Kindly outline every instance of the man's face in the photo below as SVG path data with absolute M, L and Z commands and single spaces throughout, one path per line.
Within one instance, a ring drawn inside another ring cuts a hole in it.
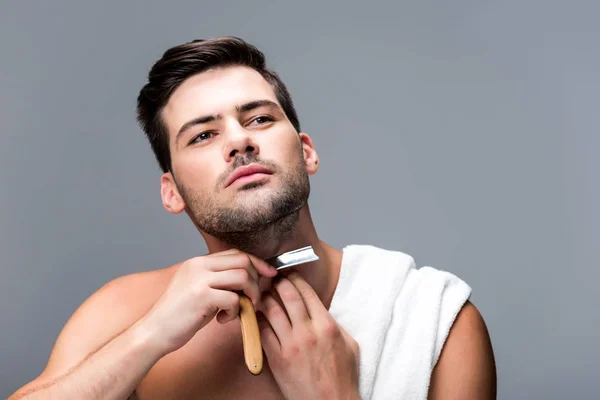
M 230 243 L 234 236 L 245 235 L 260 231 L 297 212 L 306 203 L 309 193 L 308 175 L 316 172 L 316 154 L 307 135 L 297 133 L 285 115 L 270 84 L 257 72 L 248 67 L 228 67 L 208 71 L 191 77 L 175 90 L 161 115 L 168 130 L 173 174 L 164 174 L 162 184 L 163 201 L 171 212 L 180 212 L 185 208 L 200 230 Z M 251 174 L 232 181 L 236 174 L 242 172 Z

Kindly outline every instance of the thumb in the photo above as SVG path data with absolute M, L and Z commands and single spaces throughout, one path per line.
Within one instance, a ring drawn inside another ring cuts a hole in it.
M 232 314 L 233 310 L 220 310 L 217 314 L 216 318 L 218 323 L 223 324 L 225 324 L 232 321 L 237 318 L 237 315 Z

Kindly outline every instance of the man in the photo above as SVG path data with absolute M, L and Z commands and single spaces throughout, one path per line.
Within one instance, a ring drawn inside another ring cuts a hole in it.
M 318 238 L 308 207 L 309 177 L 317 172 L 320 162 L 309 135 L 302 132 L 288 91 L 275 73 L 266 69 L 263 54 L 242 39 L 228 37 L 187 43 L 168 50 L 149 72 L 149 81 L 138 96 L 138 118 L 162 170 L 161 194 L 165 209 L 175 215 L 185 211 L 205 240 L 209 253 L 166 268 L 122 277 L 105 285 L 84 302 L 65 325 L 40 376 L 20 389 L 10 399 L 228 399 L 232 398 L 295 399 L 423 398 L 438 399 L 493 399 L 496 389 L 494 359 L 486 327 L 476 308 L 468 301 L 471 288 L 454 276 L 431 268 L 415 269 L 410 256 L 369 246 L 349 246 L 340 252 Z M 251 299 L 259 317 L 262 343 L 267 363 L 259 376 L 248 373 L 244 362 L 240 326 L 237 320 L 241 291 Z M 286 271 L 276 271 L 264 261 L 278 253 L 312 245 L 320 260 Z

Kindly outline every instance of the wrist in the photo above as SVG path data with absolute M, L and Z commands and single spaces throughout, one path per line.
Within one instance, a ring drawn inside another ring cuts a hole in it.
M 160 340 L 160 334 L 156 326 L 145 319 L 142 319 L 138 321 L 129 329 L 131 345 L 138 350 L 152 361 L 156 362 L 157 361 L 170 352 Z

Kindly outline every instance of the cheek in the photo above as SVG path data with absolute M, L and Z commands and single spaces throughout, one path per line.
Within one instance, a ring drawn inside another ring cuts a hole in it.
M 302 149 L 298 140 L 294 138 L 295 137 L 288 134 L 286 135 L 282 135 L 279 140 L 274 140 L 266 144 L 268 151 L 269 157 L 281 165 L 290 166 L 297 166 L 300 161 L 303 160 L 303 154 Z
M 179 157 L 174 163 L 174 167 L 178 173 L 182 184 L 193 188 L 213 186 L 217 178 L 217 172 L 215 168 L 214 163 L 210 164 L 208 157 L 203 157 L 186 155 L 185 157 Z

